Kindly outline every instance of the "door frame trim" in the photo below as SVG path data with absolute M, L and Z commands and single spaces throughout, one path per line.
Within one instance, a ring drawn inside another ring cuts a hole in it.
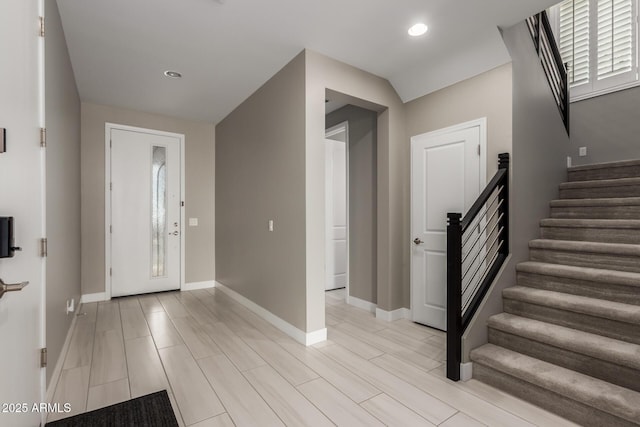
M 413 211 L 413 199 L 412 195 L 413 177 L 413 150 L 415 138 L 422 137 L 431 138 L 475 127 L 479 127 L 480 135 L 479 134 L 480 154 L 480 193 L 486 185 L 487 181 L 487 117 L 481 117 L 481 118 L 461 123 L 432 131 L 412 136 L 410 147 L 410 160 L 409 195 L 410 199 L 409 224 L 410 235 L 408 236 L 408 240 L 410 247 L 409 253 L 410 285 L 410 305 L 412 320 L 415 312 L 414 307 L 414 287 L 412 246 L 412 237 L 414 234 L 412 217 Z
M 185 247 L 186 233 L 184 197 L 185 193 L 185 135 L 171 132 L 106 122 L 105 125 L 105 180 L 104 185 L 105 207 L 104 235 L 105 239 L 105 255 L 104 259 L 105 263 L 105 292 L 106 300 L 110 300 L 112 296 L 111 289 L 111 278 L 109 271 L 111 264 L 111 235 L 110 231 L 111 219 L 111 196 L 110 192 L 111 172 L 111 155 L 110 136 L 112 130 L 120 130 L 144 133 L 160 136 L 176 137 L 179 141 L 180 159 L 180 198 L 181 202 L 180 211 L 180 283 L 179 283 L 181 291 L 185 283 Z
M 329 137 L 344 131 L 345 132 L 346 180 L 346 264 L 346 284 L 345 289 L 346 291 L 345 302 L 349 303 L 350 277 L 350 190 L 350 184 L 349 175 L 350 171 L 349 166 L 349 124 L 348 119 L 329 128 L 325 128 L 325 140 L 330 139 Z M 327 230 L 327 218 L 325 218 L 325 237 Z M 326 278 L 327 274 L 325 261 L 325 278 L 324 282 L 326 288 Z M 325 238 L 325 254 L 328 243 Z M 325 210 L 326 208 L 326 198 L 325 200 Z M 325 184 L 327 178 L 325 175 Z M 326 196 L 326 188 L 325 190 L 325 198 Z

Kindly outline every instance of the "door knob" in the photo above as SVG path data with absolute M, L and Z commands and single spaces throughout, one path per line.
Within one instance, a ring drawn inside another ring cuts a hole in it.
M 420 240 L 422 239 L 416 238 L 412 241 L 417 245 L 424 243 L 424 241 Z
M 15 284 L 5 284 L 3 280 L 1 278 L 0 280 L 0 298 L 2 298 L 3 297 L 5 293 L 10 292 L 20 291 L 30 283 L 27 281 Z

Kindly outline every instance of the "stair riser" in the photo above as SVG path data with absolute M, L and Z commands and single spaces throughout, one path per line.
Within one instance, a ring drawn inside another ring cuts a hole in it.
M 541 238 L 546 239 L 582 241 L 611 243 L 640 244 L 640 229 L 630 229 L 571 227 L 563 227 L 541 226 Z
M 629 304 L 640 305 L 640 287 L 619 285 L 602 282 L 595 282 L 559 277 L 523 272 L 517 272 L 517 281 L 518 285 L 558 292 L 584 296 Z
M 640 186 L 636 185 L 629 185 L 625 186 L 599 187 L 573 188 L 560 189 L 559 195 L 561 199 L 572 199 L 595 198 L 609 198 L 632 197 L 640 197 Z
M 632 427 L 637 425 L 621 418 L 586 405 L 559 394 L 555 393 L 496 370 L 479 363 L 474 363 L 473 372 L 473 378 L 503 390 L 584 426 L 591 427 L 600 427 L 604 426 L 617 427 Z
M 503 305 L 504 311 L 508 313 L 588 332 L 636 344 L 640 344 L 640 324 L 632 324 L 593 316 L 581 313 L 577 313 L 564 310 L 511 299 L 503 298 Z
M 568 178 L 570 182 L 579 181 L 610 179 L 627 178 L 640 177 L 640 165 L 633 165 L 629 166 L 622 166 L 576 171 L 568 171 Z
M 640 371 L 588 356 L 531 339 L 495 329 L 489 328 L 489 342 L 496 345 L 560 366 L 627 388 L 640 391 Z
M 551 218 L 577 219 L 636 219 L 640 218 L 640 206 L 632 205 L 632 206 L 580 207 L 551 207 Z
M 530 248 L 530 260 L 535 261 L 576 266 L 605 269 L 635 272 L 640 272 L 640 257 L 634 256 L 611 255 L 582 252 L 577 252 L 559 251 L 546 249 Z

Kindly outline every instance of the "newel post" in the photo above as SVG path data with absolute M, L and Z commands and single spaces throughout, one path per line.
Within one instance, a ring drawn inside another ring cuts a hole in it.
M 461 347 L 462 327 L 462 230 L 461 220 L 462 216 L 460 213 L 448 213 L 447 238 L 447 356 L 447 378 L 456 381 L 460 381 L 460 368 L 462 351 Z

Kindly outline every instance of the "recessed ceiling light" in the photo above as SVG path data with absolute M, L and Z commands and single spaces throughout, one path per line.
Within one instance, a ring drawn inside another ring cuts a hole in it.
M 173 71 L 169 70 L 164 72 L 164 75 L 171 78 L 181 78 L 182 76 L 182 74 L 176 71 Z
M 427 25 L 423 23 L 418 23 L 409 28 L 408 33 L 410 35 L 416 37 L 416 36 L 420 36 L 426 33 L 428 29 Z

